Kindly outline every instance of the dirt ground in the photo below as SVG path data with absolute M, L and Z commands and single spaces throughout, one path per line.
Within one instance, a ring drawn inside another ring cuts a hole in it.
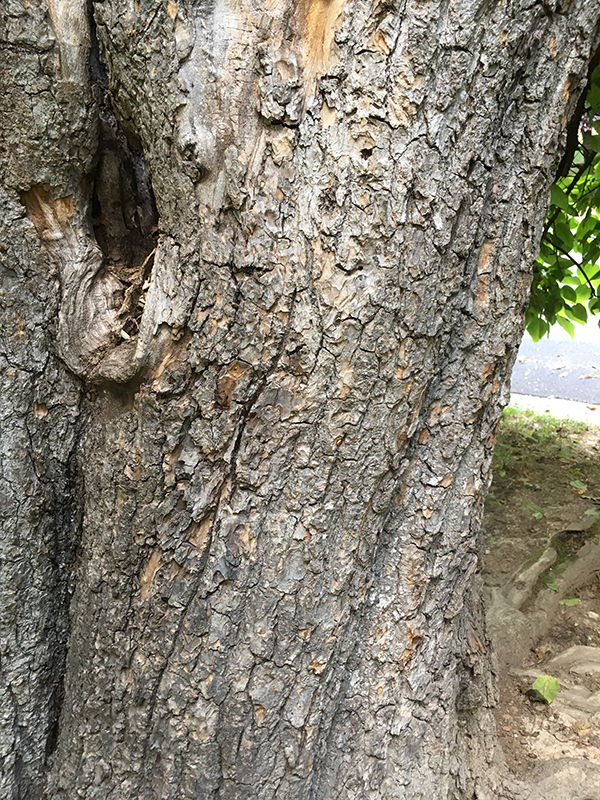
M 542 762 L 563 757 L 582 758 L 600 765 L 600 524 L 600 429 L 512 410 L 505 412 L 495 451 L 493 484 L 487 499 L 483 528 L 486 552 L 484 575 L 488 597 L 488 616 L 499 664 L 499 703 L 495 713 L 507 762 L 519 777 L 528 778 Z M 532 701 L 525 693 L 539 675 L 550 675 L 558 679 L 561 687 L 551 704 Z

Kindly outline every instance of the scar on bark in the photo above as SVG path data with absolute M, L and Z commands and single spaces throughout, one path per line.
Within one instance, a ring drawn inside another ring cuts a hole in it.
M 22 194 L 21 200 L 45 247 L 58 267 L 61 287 L 61 303 L 58 328 L 58 349 L 64 361 L 79 376 L 93 380 L 105 378 L 119 382 L 128 381 L 139 368 L 135 363 L 135 348 L 129 342 L 138 331 L 152 262 L 153 248 L 138 265 L 130 265 L 126 259 L 116 260 L 114 250 L 109 255 L 102 251 L 94 235 L 91 221 L 88 215 L 90 191 L 88 180 L 84 178 L 75 196 L 55 197 L 52 188 L 46 184 L 37 185 Z M 114 352 L 122 342 L 130 345 L 115 359 Z M 130 253 L 140 258 L 137 252 L 131 248 Z
M 43 184 L 34 187 L 23 195 L 23 202 L 28 214 L 43 242 L 55 241 L 64 237 L 69 225 L 69 221 L 75 210 L 74 200 L 72 196 L 55 199 L 49 186 Z
M 304 54 L 306 61 L 306 72 L 312 78 L 316 78 L 326 70 L 330 59 L 334 37 L 346 0 L 301 0 L 297 8 L 297 19 L 304 32 Z
M 100 59 L 93 21 L 83 0 L 51 0 L 50 14 L 57 41 L 57 70 L 60 81 L 78 80 L 83 86 L 88 81 L 98 112 L 98 149 L 93 174 L 81 176 L 79 184 L 70 196 L 62 196 L 48 184 L 39 184 L 22 193 L 21 200 L 43 243 L 59 270 L 61 290 L 57 344 L 59 354 L 74 373 L 92 382 L 126 384 L 139 375 L 150 355 L 136 342 L 152 270 L 158 219 L 155 200 L 143 152 L 129 142 L 112 111 L 108 90 L 108 78 Z
M 152 590 L 154 579 L 162 564 L 162 552 L 158 549 L 153 550 L 143 568 L 140 577 L 140 599 L 144 602 L 149 598 Z
M 283 42 L 273 47 L 263 44 L 258 51 L 257 71 L 259 75 L 259 97 L 258 110 L 264 121 L 271 124 L 275 123 L 290 127 L 298 125 L 305 111 L 307 98 L 315 92 L 318 78 L 325 73 L 331 60 L 334 38 L 346 0 L 299 0 L 295 10 L 292 24 L 294 32 L 290 37 L 288 32 L 283 38 Z M 334 120 L 331 114 L 325 124 L 332 124 Z
M 154 197 L 142 152 L 129 144 L 109 109 L 101 106 L 99 155 L 94 175 L 83 178 L 74 195 L 57 198 L 49 184 L 38 184 L 22 194 L 21 200 L 43 243 L 58 267 L 61 285 L 61 305 L 59 319 L 58 348 L 65 362 L 76 374 L 89 380 L 126 383 L 136 375 L 143 365 L 136 349 L 136 339 L 143 311 L 156 249 L 155 235 L 158 221 Z

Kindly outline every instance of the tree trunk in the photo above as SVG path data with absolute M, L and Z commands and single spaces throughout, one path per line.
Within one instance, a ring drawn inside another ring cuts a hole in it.
M 2 496 L 0 672 L 0 795 L 15 800 L 268 800 L 436 800 L 519 796 L 504 780 L 494 747 L 492 664 L 481 604 L 479 529 L 494 437 L 522 330 L 532 266 L 568 120 L 586 80 L 589 60 L 600 43 L 600 5 L 594 0 L 563 3 L 316 0 L 256 3 L 132 0 L 56 0 L 14 1 L 2 9 L 4 184 L 2 190 Z

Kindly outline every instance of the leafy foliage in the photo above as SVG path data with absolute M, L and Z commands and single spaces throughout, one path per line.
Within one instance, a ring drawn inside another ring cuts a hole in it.
M 592 73 L 575 144 L 568 157 L 570 161 L 551 191 L 551 203 L 544 231 L 539 258 L 534 273 L 531 298 L 526 320 L 527 330 L 535 341 L 541 339 L 556 322 L 573 336 L 575 329 L 574 323 L 586 323 L 589 314 L 600 314 L 600 65 Z

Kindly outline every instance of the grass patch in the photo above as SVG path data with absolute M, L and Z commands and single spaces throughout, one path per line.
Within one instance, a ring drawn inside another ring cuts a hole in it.
M 590 427 L 583 422 L 560 419 L 547 414 L 541 416 L 530 410 L 517 407 L 509 407 L 504 410 L 495 447 L 493 466 L 495 475 L 517 479 L 525 471 L 536 464 L 549 459 L 555 459 L 570 464 L 581 460 L 581 456 L 577 457 L 578 438 Z M 529 477 L 519 478 L 524 481 L 529 488 L 541 488 Z

